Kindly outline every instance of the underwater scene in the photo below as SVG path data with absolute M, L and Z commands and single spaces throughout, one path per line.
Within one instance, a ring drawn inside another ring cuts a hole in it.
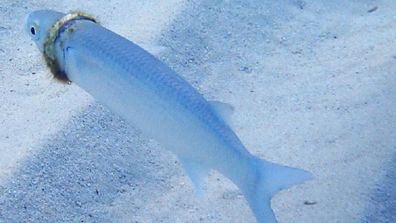
M 213 223 L 396 223 L 396 1 L 388 0 L 313 1 L 309 0 L 133 0 L 85 1 L 37 0 L 33 1 L 1 0 L 0 5 L 0 223 L 28 222 Z

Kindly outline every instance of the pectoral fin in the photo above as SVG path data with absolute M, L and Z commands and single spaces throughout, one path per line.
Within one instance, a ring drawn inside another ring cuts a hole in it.
M 139 46 L 147 51 L 153 55 L 157 57 L 164 53 L 168 50 L 166 47 L 158 45 L 154 45 L 140 42 L 138 44 Z

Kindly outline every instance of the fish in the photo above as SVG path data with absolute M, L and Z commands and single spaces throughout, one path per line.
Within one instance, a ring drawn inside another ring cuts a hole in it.
M 209 101 L 180 75 L 156 57 L 138 45 L 100 25 L 94 17 L 82 12 L 63 13 L 50 10 L 38 10 L 30 13 L 25 19 L 24 28 L 42 54 L 55 79 L 65 83 L 74 83 L 91 95 L 99 102 L 140 130 L 145 135 L 155 140 L 176 155 L 198 194 L 203 194 L 204 179 L 210 170 L 218 171 L 233 182 L 241 191 L 258 223 L 268 223 L 277 222 L 276 217 L 271 207 L 271 198 L 279 191 L 312 179 L 313 175 L 307 171 L 274 163 L 257 157 L 247 150 L 231 126 L 231 116 L 234 111 L 233 106 L 219 101 Z

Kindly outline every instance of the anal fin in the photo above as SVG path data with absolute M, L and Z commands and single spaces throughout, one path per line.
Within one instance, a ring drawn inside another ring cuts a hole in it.
M 183 158 L 179 157 L 179 159 L 181 163 L 187 174 L 191 180 L 194 186 L 196 194 L 200 196 L 202 196 L 204 191 L 203 189 L 204 183 L 204 179 L 207 175 L 210 169 L 197 162 L 193 160 L 187 158 Z

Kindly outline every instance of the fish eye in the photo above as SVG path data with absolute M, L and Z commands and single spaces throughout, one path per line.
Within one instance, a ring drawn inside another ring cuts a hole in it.
M 36 34 L 36 31 L 34 27 L 32 26 L 30 30 L 31 34 L 34 35 Z
M 31 23 L 27 25 L 25 29 L 27 33 L 28 33 L 31 38 L 31 39 L 36 41 L 39 40 L 40 36 L 40 26 L 35 22 L 31 22 Z

